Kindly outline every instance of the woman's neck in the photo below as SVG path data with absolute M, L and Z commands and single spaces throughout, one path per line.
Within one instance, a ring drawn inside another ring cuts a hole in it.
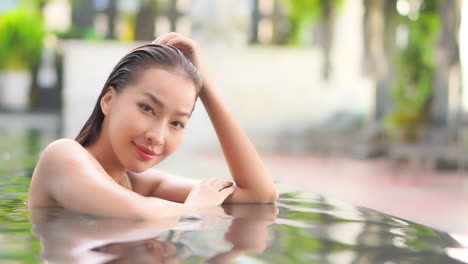
M 120 182 L 123 176 L 126 171 L 126 169 L 121 163 L 118 159 L 111 145 L 109 140 L 105 137 L 103 131 L 101 131 L 100 135 L 94 143 L 89 146 L 85 147 L 85 148 L 99 163 L 103 168 L 112 178 L 118 182 Z

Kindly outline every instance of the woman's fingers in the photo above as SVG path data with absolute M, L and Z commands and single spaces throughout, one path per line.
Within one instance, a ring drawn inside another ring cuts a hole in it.
M 233 187 L 233 182 L 227 181 L 222 181 L 221 186 L 220 192 L 221 191 L 226 188 Z
M 217 181 L 215 183 L 215 188 L 220 192 L 225 189 L 228 188 L 233 187 L 233 182 L 228 181 L 221 179 L 217 179 Z
M 172 45 L 177 47 L 180 46 L 183 48 L 189 48 L 194 49 L 196 44 L 191 40 L 190 39 L 180 35 L 178 36 L 173 37 L 169 38 L 166 38 L 167 41 L 164 43 L 167 45 Z
M 169 33 L 165 33 L 161 35 L 155 39 L 152 43 L 153 44 L 159 44 L 160 40 L 168 34 Z
M 190 60 L 195 67 L 200 70 L 200 59 L 199 57 L 200 49 L 197 43 L 191 39 L 175 32 L 167 33 L 161 35 L 152 42 L 154 44 L 165 45 L 169 45 L 174 47 L 178 49 L 183 53 L 186 58 Z
M 225 197 L 229 196 L 230 195 L 234 192 L 235 189 L 234 186 L 229 186 L 231 187 L 227 187 L 219 191 L 221 194 L 225 195 Z
M 156 39 L 153 43 L 153 44 L 168 45 L 168 41 L 172 40 L 171 39 L 179 37 L 180 35 L 174 32 L 169 32 L 171 33 L 167 33 L 163 34 Z
M 169 39 L 163 44 L 173 46 L 179 49 L 186 55 L 187 55 L 186 52 L 190 52 L 191 53 L 193 49 L 188 41 L 182 37 L 177 37 Z
M 208 185 L 219 191 L 220 191 L 226 188 L 233 186 L 233 182 L 224 180 L 219 178 L 209 178 L 211 179 L 207 179 L 203 180 L 201 184 Z
M 169 36 L 169 33 L 165 33 L 161 35 L 153 41 L 153 44 L 161 44 L 161 40 L 164 39 L 168 34 Z
M 204 179 L 199 185 L 197 185 L 192 189 L 185 202 L 187 204 L 212 205 L 218 205 L 222 204 L 227 197 L 233 193 L 235 188 L 233 183 L 222 179 L 216 178 Z

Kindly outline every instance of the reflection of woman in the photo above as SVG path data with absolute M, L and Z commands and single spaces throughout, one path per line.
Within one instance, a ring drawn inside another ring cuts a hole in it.
M 147 240 L 131 242 L 113 243 L 93 249 L 95 251 L 119 256 L 105 263 L 108 264 L 129 264 L 138 263 L 145 264 L 143 263 L 154 264 L 172 264 L 181 263 L 177 257 L 177 249 L 175 245 L 171 243 L 155 240 L 157 239 L 147 239 Z
M 207 261 L 207 263 L 216 264 L 214 263 L 225 264 L 232 263 L 236 258 L 245 253 L 261 253 L 267 248 L 269 240 L 267 226 L 275 223 L 278 212 L 278 209 L 275 205 L 269 204 L 256 205 L 250 204 L 244 205 L 226 205 L 224 206 L 226 213 L 235 217 L 233 221 L 225 235 L 225 239 L 232 244 L 232 248 L 228 251 L 219 253 Z
M 191 248 L 193 244 L 199 243 L 204 231 L 200 230 L 200 226 L 206 227 L 213 230 L 214 225 L 220 225 L 220 221 L 211 221 L 223 214 L 218 212 L 205 210 L 203 219 L 193 222 L 178 222 L 178 218 L 168 218 L 155 221 L 136 221 L 123 219 L 91 217 L 80 215 L 61 209 L 52 209 L 33 207 L 30 212 L 30 216 L 33 227 L 33 233 L 40 238 L 42 246 L 42 259 L 51 263 L 106 263 L 110 264 L 125 263 L 180 263 L 187 256 L 181 256 L 181 250 L 185 248 Z M 267 246 L 267 226 L 275 222 L 278 210 L 276 206 L 271 204 L 243 204 L 225 206 L 226 213 L 234 217 L 233 221 L 225 235 L 225 239 L 233 245 L 230 251 L 219 252 L 207 262 L 212 263 L 230 263 L 241 254 L 248 252 L 261 253 Z M 154 239 L 169 230 L 196 230 L 200 233 L 191 240 L 186 239 L 181 242 L 175 243 L 169 239 Z
M 182 214 L 201 207 L 220 204 L 224 201 L 233 202 L 274 202 L 277 198 L 277 192 L 255 149 L 218 95 L 202 66 L 199 49 L 193 41 L 175 33 L 161 35 L 154 43 L 136 48 L 124 57 L 112 71 L 103 89 L 92 114 L 75 140 L 64 139 L 55 141 L 44 150 L 32 177 L 28 204 L 32 206 L 59 206 L 79 212 L 111 216 L 137 218 L 150 218 Z M 196 185 L 183 181 L 160 171 L 150 169 L 174 152 L 180 144 L 197 97 L 201 99 L 216 131 L 235 184 L 219 179 L 210 179 Z
M 154 255 L 154 259 L 159 259 L 164 256 L 167 256 L 171 249 L 170 244 L 164 247 L 168 252 L 164 252 L 156 248 L 156 243 L 163 243 L 152 239 L 169 228 L 187 229 L 192 226 L 177 225 L 177 218 L 166 218 L 162 220 L 152 221 L 137 221 L 124 219 L 108 218 L 101 218 L 79 215 L 66 210 L 49 208 L 33 207 L 30 210 L 30 220 L 32 223 L 32 232 L 40 238 L 42 247 L 41 258 L 50 263 L 101 263 L 107 261 L 114 261 L 125 255 L 138 245 L 148 249 L 146 253 Z

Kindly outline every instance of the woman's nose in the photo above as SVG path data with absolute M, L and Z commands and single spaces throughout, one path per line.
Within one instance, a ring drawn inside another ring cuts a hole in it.
M 165 126 L 162 124 L 157 124 L 155 125 L 154 125 L 148 130 L 146 134 L 146 139 L 151 142 L 149 143 L 152 145 L 163 145 L 164 143 L 164 134 Z

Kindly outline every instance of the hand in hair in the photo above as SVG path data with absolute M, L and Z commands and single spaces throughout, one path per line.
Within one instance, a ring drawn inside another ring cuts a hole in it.
M 199 71 L 203 74 L 201 67 L 202 67 L 201 63 L 200 54 L 200 49 L 197 43 L 196 43 L 191 39 L 175 32 L 163 34 L 151 43 L 153 44 L 166 45 L 170 45 L 175 47 L 181 51 L 185 56 L 186 58 L 190 60 Z

